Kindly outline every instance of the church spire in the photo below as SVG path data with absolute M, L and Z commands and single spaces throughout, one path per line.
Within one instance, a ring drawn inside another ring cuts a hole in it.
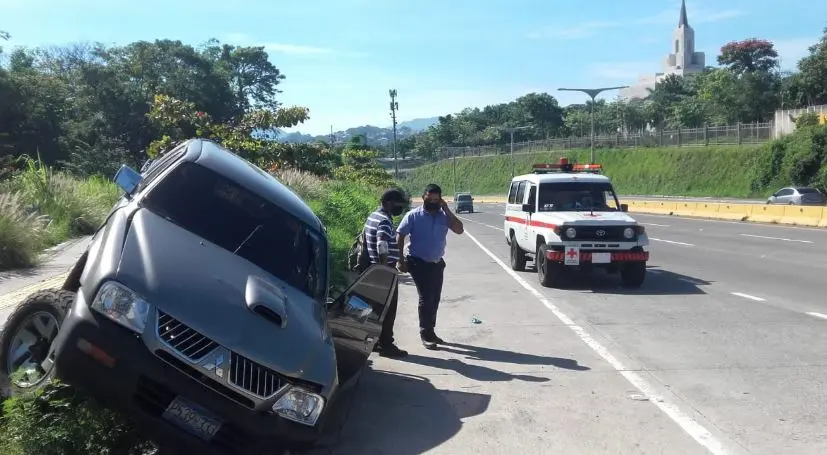
M 687 16 L 686 9 L 685 0 L 682 0 L 680 13 L 680 17 L 678 27 L 687 27 L 689 26 Z

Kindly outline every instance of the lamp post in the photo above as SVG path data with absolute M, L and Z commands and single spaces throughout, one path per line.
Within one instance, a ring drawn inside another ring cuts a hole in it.
M 510 154 L 512 167 L 511 174 L 512 179 L 513 179 L 515 172 L 514 149 L 514 132 L 518 130 L 528 129 L 532 128 L 529 126 L 521 126 L 517 127 L 507 127 L 502 129 L 506 131 L 510 134 Z
M 394 171 L 394 176 L 395 180 L 399 179 L 398 169 L 397 154 L 397 129 L 396 112 L 398 109 L 398 102 L 396 102 L 397 90 L 395 89 L 390 89 L 389 94 L 391 99 L 390 104 L 391 115 L 393 124 L 393 149 Z
M 615 87 L 607 87 L 587 89 L 569 88 L 559 88 L 558 91 L 575 91 L 582 92 L 590 96 L 592 102 L 590 108 L 590 113 L 591 133 L 590 137 L 591 163 L 595 163 L 594 140 L 595 131 L 594 130 L 594 111 L 595 97 L 599 94 L 604 91 L 628 88 L 628 86 L 617 86 Z

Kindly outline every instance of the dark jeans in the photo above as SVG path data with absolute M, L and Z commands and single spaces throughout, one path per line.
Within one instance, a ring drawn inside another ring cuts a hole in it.
M 391 346 L 394 342 L 394 326 L 397 312 L 398 302 L 398 284 L 394 289 L 393 294 L 384 318 L 381 332 L 378 343 L 379 346 Z
M 419 316 L 420 336 L 433 335 L 437 317 L 437 313 L 441 297 L 441 293 L 443 285 L 444 271 L 446 264 L 442 259 L 437 263 L 427 262 L 413 256 L 407 256 L 409 272 L 416 286 L 419 296 L 419 303 L 418 308 Z

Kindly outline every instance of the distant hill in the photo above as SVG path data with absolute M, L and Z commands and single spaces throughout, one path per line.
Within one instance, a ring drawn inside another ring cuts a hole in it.
M 377 146 L 386 144 L 393 139 L 393 131 L 392 127 L 387 127 L 383 128 L 369 125 L 359 127 L 349 128 L 343 131 L 337 131 L 333 133 L 336 142 L 341 142 L 346 141 L 355 136 L 366 136 L 368 145 L 372 145 Z M 402 122 L 397 124 L 397 139 L 402 138 L 425 130 L 438 122 L 438 117 L 420 118 Z M 281 136 L 277 139 L 282 142 L 297 143 L 302 143 L 311 142 L 319 140 L 329 142 L 331 139 L 331 135 L 316 135 L 304 134 L 300 132 L 293 132 Z

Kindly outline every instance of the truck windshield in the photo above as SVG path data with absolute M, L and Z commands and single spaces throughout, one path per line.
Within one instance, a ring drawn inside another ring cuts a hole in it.
M 190 162 L 184 162 L 179 165 L 144 198 L 142 206 L 214 244 L 243 258 L 315 299 L 324 299 L 327 268 L 327 253 L 325 243 L 321 235 L 276 205 L 206 167 Z
M 471 196 L 469 195 L 461 195 L 457 196 L 457 201 L 471 201 Z
M 553 211 L 619 211 L 615 193 L 611 184 L 607 182 L 549 182 L 539 184 L 538 211 L 542 212 Z

